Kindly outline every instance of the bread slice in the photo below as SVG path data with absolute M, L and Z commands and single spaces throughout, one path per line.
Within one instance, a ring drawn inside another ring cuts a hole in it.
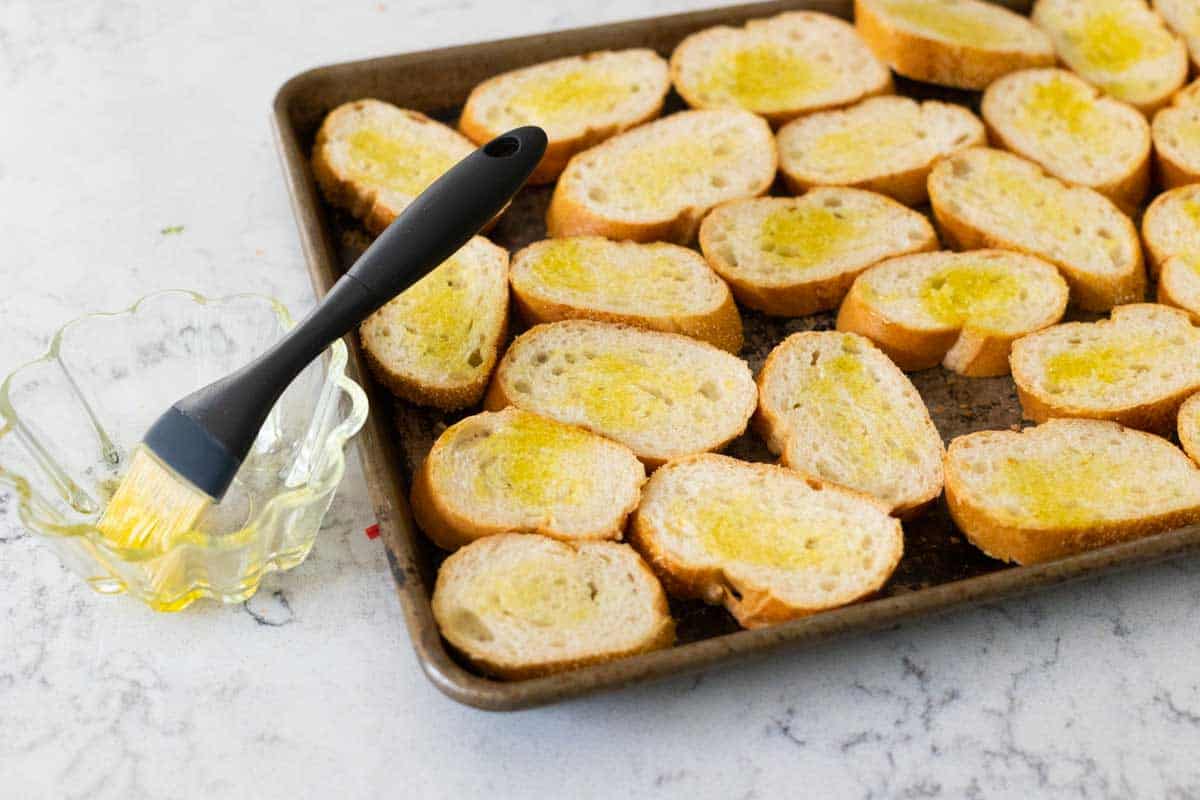
M 1179 411 L 1177 419 L 1177 432 L 1179 440 L 1186 454 L 1195 462 L 1200 464 L 1200 394 L 1196 394 L 1183 403 Z
M 1160 181 L 1165 188 L 1170 189 L 1200 182 L 1200 80 L 1177 94 L 1173 105 L 1162 109 L 1154 115 L 1151 128 L 1156 166 Z
M 1146 210 L 1142 220 L 1142 235 L 1149 258 L 1151 274 L 1157 274 L 1167 259 L 1172 256 L 1200 252 L 1200 185 L 1188 185 L 1159 194 Z
M 797 195 L 817 186 L 847 186 L 879 192 L 910 206 L 923 205 L 928 199 L 926 182 L 934 161 L 960 148 L 987 143 L 984 126 L 976 116 L 962 106 L 934 101 L 919 102 L 903 96 L 873 97 L 849 108 L 813 114 L 787 124 L 777 134 L 781 171 L 790 190 Z
M 1200 7 L 1192 0 L 1152 0 L 1152 9 L 1160 15 L 1171 30 L 1185 42 L 1193 64 L 1200 69 Z
M 848 105 L 869 96 L 892 91 L 891 73 L 877 60 L 848 23 L 824 13 L 797 11 L 747 22 L 743 28 L 720 26 L 704 29 L 683 39 L 671 56 L 671 76 L 677 92 L 694 108 L 742 108 L 760 114 L 776 125 L 810 112 Z
M 895 255 L 937 249 L 937 236 L 926 217 L 880 194 L 849 188 L 820 187 L 799 198 L 765 198 L 736 201 L 719 206 L 703 221 L 700 233 L 701 249 L 712 268 L 729 283 L 738 301 L 747 306 L 777 316 L 801 316 L 837 307 L 858 274 L 873 264 Z
M 1168 258 L 1164 263 L 1160 272 L 1157 293 L 1157 302 L 1188 311 L 1194 323 L 1200 323 L 1200 251 Z
M 436 269 L 361 323 L 359 334 L 366 360 L 377 379 L 397 395 L 414 403 L 453 411 L 477 403 L 484 392 L 506 330 L 508 298 L 507 274 L 508 252 L 477 235 Z
M 546 152 L 530 179 L 533 184 L 553 182 L 574 154 L 659 115 L 670 84 L 667 62 L 650 49 L 633 49 L 618 51 L 602 51 L 558 59 L 496 75 L 472 89 L 459 118 L 459 130 L 478 144 L 483 144 L 513 128 L 525 125 L 538 125 L 546 131 L 549 140 Z
M 1018 340 L 1012 350 L 1011 367 L 1025 417 L 1038 422 L 1052 418 L 1075 417 L 1110 420 L 1132 427 L 1165 434 L 1174 427 L 1176 414 L 1183 400 L 1200 389 L 1200 332 L 1183 311 L 1162 305 L 1145 303 L 1116 307 L 1109 320 L 1060 324 Z
M 941 494 L 943 443 L 921 398 L 907 377 L 869 340 L 856 334 L 829 331 L 794 333 L 771 351 L 758 378 L 759 407 L 755 422 L 772 452 L 781 454 L 783 464 L 810 476 L 871 494 L 898 515 L 912 515 Z
M 409 203 L 439 176 L 475 149 L 471 141 L 450 128 L 417 112 L 372 99 L 362 99 L 338 106 L 326 116 L 317 134 L 312 159 L 314 175 L 326 199 L 361 220 L 369 232 L 378 233 L 387 227 Z
M 674 626 L 661 585 L 637 553 L 626 545 L 603 541 L 567 543 L 534 534 L 505 534 L 483 538 L 453 553 L 440 567 L 432 600 L 433 613 L 444 638 L 482 672 L 507 680 L 529 679 L 670 646 L 674 640 Z
M 707 110 L 676 113 L 621 134 L 573 157 L 556 185 L 547 214 L 548 235 L 558 237 L 590 234 L 642 242 L 660 240 L 689 243 L 694 237 L 701 218 L 714 206 L 724 201 L 763 194 L 774 180 L 777 158 L 773 136 L 764 119 L 743 110 Z
M 1128 103 L 1148 114 L 1164 105 L 1186 80 L 1188 68 L 1187 52 L 1184 43 L 1170 32 L 1161 18 L 1150 9 L 1145 0 L 1036 0 L 1031 19 L 1050 36 L 1059 57 L 1070 69 L 1114 98 Z
M 980 250 L 961 253 L 940 252 L 911 255 L 885 261 L 860 274 L 840 308 L 836 329 L 868 337 L 905 372 L 926 369 L 942 364 L 948 369 L 973 378 L 1009 374 L 1009 356 L 1013 340 L 1060 321 L 1068 301 L 1068 286 L 1054 266 L 1032 256 L 1001 250 Z
M 954 439 L 946 456 L 946 495 L 951 517 L 972 543 L 993 558 L 1021 564 L 1041 563 L 1157 533 L 1200 521 L 1200 471 L 1182 452 L 1164 439 L 1109 422 L 1082 420 L 1056 420 L 1020 431 L 982 431 Z
M 516 339 L 504 356 L 484 402 L 491 411 L 511 404 L 571 424 L 580 426 L 625 444 L 648 466 L 658 466 L 669 459 L 720 448 L 743 433 L 756 405 L 756 389 L 748 366 L 738 358 L 711 345 L 684 336 L 644 330 L 628 326 L 583 320 L 573 320 L 535 326 Z
M 851 603 L 880 590 L 897 566 L 904 546 L 900 523 L 877 501 L 864 494 L 813 479 L 775 465 L 748 463 L 720 455 L 706 454 L 675 461 L 658 470 L 647 484 L 645 495 L 631 526 L 631 540 L 673 595 L 724 605 L 743 627 L 752 628 L 782 622 Z
M 1067 70 L 1052 68 L 1020 71 L 1003 77 L 988 87 L 983 97 L 982 110 L 992 141 L 1043 166 L 1050 174 L 1067 182 L 1095 189 L 1129 212 L 1143 200 L 1149 186 L 1151 141 L 1150 128 L 1144 116 L 1133 107 L 1099 94 L 1098 90 Z
M 997 4 L 980 0 L 855 0 L 856 28 L 875 55 L 903 76 L 935 84 L 966 89 L 983 89 L 998 77 L 1016 70 L 1054 64 L 1055 58 L 1050 39 L 1023 17 Z
M 945 241 L 956 249 L 965 250 L 993 247 L 1016 250 L 1040 257 L 1058 267 L 1070 286 L 1073 303 L 1084 310 L 1101 311 L 1122 303 L 1141 301 L 1146 287 L 1140 242 L 1134 224 L 1111 201 L 1089 188 L 1068 186 L 1044 173 L 1040 167 L 1018 156 L 990 148 L 970 148 L 942 160 L 931 172 L 929 183 L 931 205 Z
M 441 549 L 453 550 L 485 536 L 508 532 L 532 532 L 563 540 L 620 539 L 627 515 L 637 506 L 646 469 L 628 448 L 590 432 L 512 407 L 493 413 L 486 412 L 466 418 L 446 429 L 439 437 L 412 481 L 412 512 L 420 527 Z
M 736 354 L 743 342 L 742 321 L 727 285 L 711 269 L 696 251 L 668 243 L 644 244 L 612 241 L 599 237 L 573 237 L 539 241 L 514 254 L 509 277 L 517 307 L 527 324 L 533 324 L 579 318 L 624 323 L 653 330 L 678 333 L 701 339 Z

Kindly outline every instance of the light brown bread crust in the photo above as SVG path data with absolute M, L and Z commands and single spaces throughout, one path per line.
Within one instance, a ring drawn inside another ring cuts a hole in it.
M 1200 393 L 1191 397 L 1181 405 L 1177 418 L 1177 432 L 1182 448 L 1193 462 L 1200 464 Z
M 1200 324 L 1200 300 L 1194 284 L 1200 279 L 1193 277 L 1197 268 L 1196 255 L 1187 255 L 1173 256 L 1166 259 L 1162 266 L 1157 287 L 1157 301 L 1162 304 L 1178 308 L 1187 312 L 1194 323 Z
M 681 598 L 700 599 L 712 605 L 723 605 L 743 627 L 750 629 L 776 624 L 818 613 L 844 604 L 797 607 L 777 596 L 770 586 L 755 585 L 747 581 L 739 581 L 736 589 L 721 566 L 713 565 L 693 565 L 677 560 L 662 547 L 656 535 L 656 528 L 639 509 L 634 513 L 629 526 L 629 543 L 643 556 L 670 595 Z M 740 462 L 746 469 L 765 475 L 775 471 L 790 472 L 814 487 L 851 496 L 886 513 L 886 507 L 875 497 L 801 474 L 782 466 L 760 463 Z M 867 598 L 881 589 L 897 566 L 903 554 L 902 536 L 889 567 L 883 571 L 878 582 L 849 603 L 857 602 Z M 718 454 L 706 453 L 670 461 L 663 469 L 690 464 L 733 459 Z M 900 521 L 894 521 L 895 527 L 900 528 Z
M 1025 48 L 1006 50 L 991 50 L 949 43 L 889 24 L 884 13 L 877 10 L 869 0 L 855 0 L 854 9 L 856 29 L 879 59 L 888 64 L 899 74 L 916 80 L 957 88 L 981 90 L 998 77 L 1020 69 L 1053 65 L 1056 58 L 1047 40 L 1045 50 L 1035 51 Z
M 945 460 L 947 506 L 955 524 L 975 546 L 993 558 L 1023 565 L 1042 563 L 1192 524 L 1200 520 L 1200 507 L 1150 515 L 1137 519 L 1100 525 L 1026 528 L 1014 525 L 999 518 L 988 505 L 973 502 L 965 488 L 957 457 L 959 450 L 980 437 L 1022 436 L 1033 428 L 1020 433 L 1009 431 L 983 431 L 958 437 L 951 442 Z M 1078 421 L 1056 420 L 1049 425 L 1068 425 Z M 1069 476 L 1064 476 L 1064 491 L 1069 491 Z M 1135 430 L 1138 435 L 1152 436 Z M 1113 424 L 1113 428 L 1120 430 L 1121 426 Z

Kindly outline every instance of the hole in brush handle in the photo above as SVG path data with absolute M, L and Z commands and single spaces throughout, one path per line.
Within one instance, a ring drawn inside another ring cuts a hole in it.
M 483 150 L 489 156 L 497 158 L 505 158 L 510 157 L 520 152 L 521 146 L 520 140 L 514 136 L 505 135 L 493 140 L 484 146 Z

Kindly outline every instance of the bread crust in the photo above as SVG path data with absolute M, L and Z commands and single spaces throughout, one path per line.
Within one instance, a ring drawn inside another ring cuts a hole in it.
M 1159 215 L 1164 213 L 1163 208 L 1185 192 L 1178 193 L 1174 190 L 1169 190 L 1161 193 L 1150 203 L 1142 217 L 1142 225 L 1141 232 L 1146 251 L 1149 256 L 1148 264 L 1152 276 L 1160 277 L 1163 266 L 1170 257 L 1184 254 L 1171 249 L 1171 245 L 1155 237 L 1151 228 L 1152 221 Z M 1160 285 L 1160 294 L 1162 290 Z
M 858 32 L 878 58 L 905 77 L 945 86 L 966 89 L 982 90 L 995 79 L 1010 72 L 1025 68 L 1054 65 L 1054 52 L 1034 53 L 1027 49 L 991 50 L 949 43 L 889 25 L 884 15 L 875 11 L 867 0 L 855 0 L 854 7 L 855 24 Z
M 1173 282 L 1175 268 L 1171 263 L 1177 259 L 1183 259 L 1185 256 L 1174 256 L 1165 260 L 1159 275 L 1159 281 L 1157 285 L 1157 301 L 1161 304 L 1180 309 L 1186 312 L 1195 324 L 1200 324 L 1200 308 L 1183 300 Z M 1190 268 L 1186 265 L 1180 263 L 1179 268 L 1185 269 Z
M 1091 526 L 1024 528 L 1004 522 L 986 506 L 972 502 L 964 488 L 964 482 L 955 463 L 955 453 L 973 438 L 1004 433 L 996 431 L 981 431 L 956 438 L 951 443 L 945 458 L 946 490 L 947 505 L 955 524 L 973 544 L 992 558 L 1024 565 L 1046 562 L 1195 523 L 1200 520 L 1200 507 L 1152 515 L 1132 520 Z
M 772 587 L 737 580 L 737 587 L 722 567 L 714 565 L 691 565 L 673 558 L 661 545 L 656 536 L 656 528 L 639 509 L 633 515 L 629 528 L 629 542 L 642 555 L 669 593 L 676 597 L 700 599 L 711 605 L 723 605 L 743 627 L 751 629 L 788 621 L 860 601 L 878 592 L 886 583 L 898 564 L 903 553 L 903 537 L 901 533 L 889 567 L 881 571 L 881 578 L 859 595 L 845 603 L 825 604 L 810 607 L 793 605 L 773 593 Z M 808 476 L 785 467 L 762 463 L 738 462 L 741 466 L 760 474 L 781 470 L 792 473 L 815 488 L 851 495 L 856 499 L 874 506 L 886 514 L 886 506 L 872 496 Z M 706 453 L 671 460 L 668 467 L 720 459 L 733 460 L 721 455 Z M 894 522 L 899 534 L 899 521 Z
M 643 113 L 613 124 L 589 124 L 577 135 L 564 138 L 549 138 L 544 155 L 528 180 L 529 185 L 551 184 L 565 168 L 571 157 L 615 135 L 654 119 L 660 116 L 665 98 L 670 88 L 670 80 L 666 63 L 654 51 L 642 48 L 632 50 L 615 52 L 636 52 L 652 54 L 663 63 L 663 79 L 657 105 Z M 510 77 L 512 73 L 507 72 L 489 78 L 474 88 L 463 107 L 458 124 L 459 131 L 477 144 L 482 145 L 506 131 L 489 126 L 476 110 L 481 92 Z M 596 51 L 562 60 L 573 60 L 577 58 L 584 63 L 615 51 Z
M 1177 417 L 1177 433 L 1183 450 L 1194 463 L 1200 464 L 1200 426 L 1187 425 L 1185 421 L 1189 418 L 1197 416 L 1200 411 L 1200 393 L 1192 396 L 1181 405 Z

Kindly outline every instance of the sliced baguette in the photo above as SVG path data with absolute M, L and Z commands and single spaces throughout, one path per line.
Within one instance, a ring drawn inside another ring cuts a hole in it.
M 675 461 L 658 470 L 650 480 L 631 527 L 631 543 L 640 551 L 672 594 L 724 605 L 743 627 L 752 628 L 782 622 L 851 603 L 880 590 L 897 566 L 904 546 L 900 523 L 877 501 L 864 494 L 813 479 L 775 465 L 746 463 L 723 455 L 706 454 Z
M 812 477 L 835 483 L 876 496 L 895 514 L 906 516 L 919 511 L 941 493 L 943 443 L 919 394 L 906 376 L 869 340 L 856 334 L 829 331 L 795 333 L 771 351 L 758 378 L 760 401 L 755 423 L 772 452 L 781 454 L 783 464 Z
M 381 308 L 360 326 L 360 338 L 366 359 L 374 375 L 395 394 L 415 403 L 453 411 L 479 402 L 497 359 L 506 328 L 508 300 L 507 272 L 508 252 L 478 235 L 423 279 Z
M 1157 293 L 1158 302 L 1187 311 L 1194 322 L 1200 324 L 1200 251 L 1171 257 L 1164 262 L 1160 272 Z
M 1144 116 L 1131 106 L 1099 94 L 1098 90 L 1068 71 L 1060 69 L 1037 69 L 1012 73 L 994 82 L 985 92 L 981 107 L 992 141 L 1041 165 L 1052 175 L 1072 184 L 1093 188 L 1127 211 L 1135 209 L 1145 196 L 1149 186 L 1151 142 L 1150 127 Z
M 1200 6 L 1193 0 L 1152 0 L 1152 7 L 1164 20 L 1170 29 L 1186 43 L 1193 64 L 1200 69 Z
M 387 227 L 409 203 L 440 175 L 475 149 L 471 141 L 450 128 L 415 111 L 400 108 L 378 100 L 362 99 L 341 105 L 327 115 L 317 133 L 312 160 L 314 175 L 326 199 L 361 220 L 368 231 L 378 233 Z
M 432 600 L 433 614 L 445 639 L 479 669 L 501 679 L 518 680 L 541 676 L 670 646 L 674 640 L 674 626 L 661 585 L 637 553 L 626 545 L 603 541 L 567 543 L 534 534 L 504 534 L 483 538 L 453 553 L 440 567 Z
M 1200 521 L 1200 471 L 1182 452 L 1164 439 L 1108 422 L 1089 420 L 1056 420 L 1021 431 L 982 431 L 954 439 L 946 456 L 946 495 L 951 517 L 972 543 L 993 558 L 1021 564 L 1041 563 L 1156 533 Z
M 529 325 L 571 319 L 587 319 L 624 323 L 653 330 L 678 333 L 701 339 L 736 354 L 743 342 L 742 322 L 728 286 L 712 271 L 704 259 L 692 249 L 666 243 L 644 244 L 612 241 L 599 237 L 571 237 L 539 241 L 514 254 L 509 275 L 516 306 Z
M 1055 60 L 1053 48 L 1048 37 L 1022 16 L 993 3 L 982 0 L 855 0 L 855 18 L 857 29 L 875 55 L 905 77 L 940 85 L 968 89 L 982 89 L 1000 76 L 1019 69 L 1052 65 Z
M 1070 187 L 1044 173 L 1040 167 L 1018 156 L 990 148 L 973 148 L 958 152 L 938 163 L 931 173 L 929 183 L 931 205 L 945 241 L 956 249 L 966 250 L 993 247 L 1015 250 L 1039 257 L 1058 266 L 1071 288 L 1072 302 L 1083 310 L 1100 311 L 1143 299 L 1146 281 L 1140 242 L 1133 222 L 1105 197 L 1085 187 Z
M 910 255 L 881 262 L 858 277 L 838 312 L 837 330 L 866 335 L 905 372 L 942 365 L 955 372 L 976 378 L 1009 374 L 1009 356 L 1013 340 L 1060 321 L 1068 301 L 1069 287 L 1053 265 L 1034 257 L 1003 250 L 980 250 L 961 253 L 940 252 Z
M 891 72 L 874 57 L 851 25 L 840 19 L 817 12 L 799 11 L 749 21 L 742 29 L 719 25 L 690 35 L 677 46 L 671 57 L 671 76 L 676 89 L 689 105 L 696 108 L 741 108 L 760 114 L 776 125 L 814 111 L 848 105 L 869 96 L 892 91 Z
M 1165 104 L 1187 79 L 1188 61 L 1185 44 L 1170 32 L 1161 18 L 1150 9 L 1145 0 L 1036 0 L 1031 19 L 1050 36 L 1060 60 L 1084 79 L 1116 99 L 1129 103 L 1148 115 Z
M 629 326 L 582 320 L 573 320 L 535 326 L 516 339 L 503 358 L 484 402 L 489 411 L 512 405 L 570 424 L 580 426 L 625 444 L 648 466 L 658 466 L 671 458 L 721 448 L 744 431 L 756 405 L 756 389 L 746 362 L 709 344 L 675 334 L 647 331 Z
M 1200 394 L 1196 394 L 1183 403 L 1179 411 L 1177 421 L 1177 432 L 1179 440 L 1185 452 L 1195 463 L 1200 464 Z
M 712 268 L 728 282 L 741 304 L 776 316 L 801 316 L 837 307 L 858 274 L 873 264 L 895 255 L 937 249 L 937 236 L 926 217 L 882 195 L 851 188 L 824 187 L 813 190 L 799 198 L 763 198 L 735 201 L 719 206 L 703 220 L 700 232 L 701 249 Z
M 846 186 L 875 191 L 889 196 L 906 205 L 917 206 L 928 202 L 927 177 L 935 161 L 958 149 L 987 143 L 984 126 L 976 116 L 961 106 L 935 101 L 920 103 L 907 97 L 873 97 L 846 109 L 813 114 L 787 124 L 777 134 L 781 171 L 790 190 L 797 195 L 817 186 Z
M 450 551 L 486 536 L 507 532 L 532 532 L 563 540 L 620 539 L 627 515 L 636 507 L 645 478 L 645 468 L 628 448 L 590 432 L 511 407 L 495 413 L 486 412 L 466 418 L 444 430 L 413 479 L 412 510 L 419 527 L 440 547 Z
M 614 137 L 572 158 L 556 185 L 547 214 L 547 229 L 552 238 L 590 234 L 642 242 L 660 240 L 688 243 L 693 239 L 701 219 L 710 208 L 724 201 L 763 194 L 774 180 L 777 161 L 774 139 L 766 122 L 752 113 L 735 109 L 679 112 Z
M 1176 95 L 1174 104 L 1157 112 L 1154 116 L 1151 127 L 1156 166 L 1160 181 L 1165 188 L 1170 189 L 1200 182 L 1200 80 Z
M 1110 420 L 1135 428 L 1165 434 L 1174 427 L 1176 414 L 1183 400 L 1200 389 L 1200 333 L 1184 311 L 1162 305 L 1144 303 L 1116 307 L 1109 320 L 1060 324 L 1020 339 L 1013 347 L 1011 367 L 1025 417 L 1039 423 L 1052 418 L 1074 417 Z
M 1170 256 L 1196 253 L 1200 254 L 1200 185 L 1188 185 L 1159 194 L 1146 210 L 1142 220 L 1142 235 L 1149 258 L 1151 274 L 1157 274 Z
M 650 49 L 631 49 L 619 51 L 603 51 L 558 59 L 499 74 L 473 88 L 459 118 L 459 130 L 478 144 L 483 144 L 513 128 L 531 124 L 543 127 L 549 140 L 545 155 L 530 179 L 531 184 L 552 182 L 575 154 L 621 132 L 658 116 L 670 86 L 667 62 Z

